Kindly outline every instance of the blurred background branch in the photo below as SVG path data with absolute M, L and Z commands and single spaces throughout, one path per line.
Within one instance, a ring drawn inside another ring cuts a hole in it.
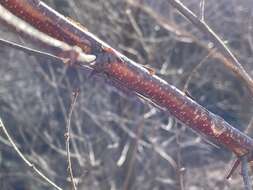
M 87 72 L 63 66 L 56 60 L 45 57 L 30 56 L 9 47 L 0 48 L 1 59 L 0 64 L 1 70 L 0 107 L 3 119 L 7 126 L 12 126 L 10 133 L 24 153 L 32 162 L 39 165 L 50 179 L 67 188 L 66 156 L 63 121 L 67 121 L 67 109 L 70 102 L 69 97 L 75 87 L 80 87 L 80 94 L 73 112 L 71 126 L 72 132 L 70 156 L 72 160 L 78 189 L 87 189 L 91 190 L 104 189 L 120 189 L 124 184 L 131 159 L 134 155 L 134 168 L 131 172 L 132 177 L 128 179 L 129 189 L 178 189 L 178 180 L 175 174 L 178 170 L 176 165 L 179 153 L 181 157 L 181 164 L 185 169 L 183 178 L 185 187 L 189 189 L 241 189 L 243 184 L 239 173 L 235 173 L 232 180 L 228 181 L 224 180 L 226 173 L 224 169 L 233 158 L 229 153 L 202 142 L 200 137 L 182 126 L 180 130 L 180 153 L 177 144 L 178 125 L 171 118 L 148 105 L 142 104 L 134 97 L 129 101 L 124 95 L 108 85 L 99 78 L 87 82 Z M 212 111 L 220 115 L 232 124 L 242 131 L 252 118 L 252 96 L 238 78 L 227 70 L 223 65 L 224 58 L 204 34 L 186 20 L 174 9 L 170 5 L 167 0 L 156 1 L 150 0 L 141 0 L 142 6 L 132 6 L 124 0 L 88 0 L 84 1 L 80 0 L 48 0 L 44 1 L 65 15 L 78 20 L 93 32 L 126 55 L 140 63 L 147 63 L 156 69 L 157 74 L 182 90 L 188 78 L 192 75 L 187 89 L 195 99 Z M 205 20 L 229 46 L 251 77 L 253 72 L 252 57 L 252 15 L 251 0 L 239 2 L 235 0 L 205 1 Z M 0 186 L 4 189 L 15 189 L 18 185 L 19 189 L 47 189 L 49 185 L 38 179 L 24 166 L 17 159 L 14 152 L 1 141 L 0 146 Z M 33 48 L 32 44 L 20 37 L 10 33 L 8 29 L 1 24 L 0 37 Z M 183 0 L 184 4 L 197 15 L 201 15 L 200 0 Z M 141 137 L 137 132 L 143 117 L 143 129 Z M 192 70 L 204 59 L 206 61 L 192 74 Z M 214 50 L 213 56 L 207 56 Z

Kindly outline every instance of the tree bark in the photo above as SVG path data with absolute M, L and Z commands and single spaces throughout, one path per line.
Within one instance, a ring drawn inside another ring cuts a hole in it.
M 40 31 L 54 38 L 71 46 L 79 46 L 85 54 L 89 54 L 97 56 L 95 62 L 86 65 L 96 73 L 102 73 L 102 75 L 116 83 L 118 87 L 126 89 L 153 104 L 161 110 L 169 113 L 183 123 L 197 132 L 222 145 L 240 157 L 251 152 L 253 148 L 253 140 L 232 126 L 220 117 L 212 113 L 187 96 L 176 88 L 160 78 L 150 71 L 142 67 L 138 64 L 124 56 L 96 37 L 79 24 L 68 19 L 49 7 L 44 3 L 38 0 L 0 0 L 0 4 L 16 16 Z M 53 53 L 58 56 L 61 56 L 58 51 Z M 248 158 L 252 161 L 252 155 Z

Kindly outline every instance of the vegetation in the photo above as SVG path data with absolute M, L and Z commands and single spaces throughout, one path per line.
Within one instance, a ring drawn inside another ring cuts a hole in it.
M 209 143 L 172 118 L 150 105 L 141 103 L 138 97 L 123 89 L 119 91 L 112 87 L 110 80 L 104 80 L 96 75 L 90 77 L 88 69 L 81 70 L 66 66 L 62 66 L 61 61 L 43 56 L 30 55 L 2 45 L 1 51 L 0 73 L 2 77 L 0 90 L 1 116 L 12 137 L 28 159 L 37 166 L 54 182 L 66 190 L 71 183 L 68 177 L 65 145 L 66 135 L 65 127 L 70 120 L 69 113 L 73 91 L 80 90 L 72 114 L 70 126 L 70 155 L 74 177 L 78 189 L 180 189 L 242 189 L 242 182 L 240 174 L 237 170 L 230 181 L 225 180 L 230 161 L 235 159 L 230 153 Z M 146 64 L 154 68 L 157 75 L 179 88 L 190 93 L 192 98 L 242 131 L 247 129 L 247 133 L 251 136 L 251 113 L 252 95 L 248 82 L 242 77 L 224 64 L 223 50 L 216 46 L 206 33 L 200 30 L 179 14 L 167 0 L 159 1 L 142 1 L 141 7 L 136 1 L 111 0 L 83 1 L 73 1 L 53 0 L 55 1 L 44 1 L 65 15 L 77 20 L 102 39 L 124 54 L 142 64 Z M 195 0 L 182 2 L 216 32 L 236 56 L 247 72 L 251 75 L 252 34 L 250 1 L 239 2 L 226 0 L 205 2 L 204 8 Z M 0 139 L 1 161 L 0 184 L 3 189 L 48 189 L 49 185 L 39 178 L 21 162 L 3 135 Z M 5 24 L 1 24 L 1 37 L 34 48 L 25 38 L 11 33 Z

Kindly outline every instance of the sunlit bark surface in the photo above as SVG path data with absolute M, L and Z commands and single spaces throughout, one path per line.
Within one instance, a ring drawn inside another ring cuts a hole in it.
M 102 73 L 102 76 L 108 78 L 118 85 L 115 86 L 124 88 L 131 92 L 152 103 L 163 111 L 168 112 L 184 124 L 212 140 L 221 144 L 233 152 L 239 157 L 249 152 L 253 147 L 253 140 L 229 124 L 220 117 L 210 112 L 196 102 L 174 87 L 158 77 L 148 70 L 135 63 L 116 51 L 89 32 L 83 27 L 58 13 L 39 0 L 0 0 L 0 4 L 15 15 L 28 23 L 33 27 L 46 34 L 54 38 L 71 46 L 79 46 L 85 54 L 91 54 L 96 56 L 96 61 L 92 64 L 87 65 L 96 73 Z M 52 53 L 59 55 L 59 52 Z

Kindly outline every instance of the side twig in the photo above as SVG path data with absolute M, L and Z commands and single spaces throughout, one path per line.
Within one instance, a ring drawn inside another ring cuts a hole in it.
M 233 60 L 234 65 L 228 65 L 232 71 L 233 70 L 236 74 L 237 73 L 247 82 L 248 86 L 252 93 L 253 93 L 253 80 L 251 77 L 246 71 L 234 55 L 227 46 L 222 40 L 209 26 L 204 20 L 200 19 L 190 10 L 182 3 L 178 0 L 168 0 L 169 3 L 175 8 L 187 19 L 193 24 L 200 30 L 206 34 L 207 34 L 210 39 L 214 44 L 217 48 L 219 48 L 232 62 Z
M 221 51 L 217 51 L 217 49 L 218 45 L 217 47 L 213 47 L 213 45 L 209 45 L 199 40 L 195 35 L 184 29 L 172 21 L 168 20 L 167 18 L 163 16 L 159 13 L 155 12 L 153 9 L 137 0 L 128 0 L 127 3 L 128 3 L 132 6 L 137 8 L 141 10 L 147 14 L 152 18 L 162 27 L 166 30 L 176 35 L 179 41 L 193 42 L 197 44 L 200 47 L 206 50 L 210 53 L 216 48 L 216 52 L 210 56 L 216 60 L 219 60 L 222 64 L 232 72 L 241 80 L 245 83 L 247 87 L 250 91 L 253 96 L 252 83 L 253 82 L 250 82 L 249 78 L 244 76 L 244 72 L 240 72 L 242 71 L 234 64 L 233 60 L 232 60 Z M 203 4 L 202 2 L 201 9 L 203 9 Z
M 65 59 L 54 55 L 49 53 L 33 49 L 33 48 L 26 47 L 21 45 L 14 42 L 13 42 L 0 38 L 0 46 L 4 46 L 12 48 L 23 51 L 23 52 L 28 54 L 31 55 L 36 55 L 45 57 L 61 61 L 65 62 L 68 60 L 65 60 Z
M 214 48 L 212 51 L 208 53 L 208 55 L 203 58 L 200 62 L 201 63 L 199 63 L 194 67 L 189 75 L 190 76 L 188 76 L 183 88 L 183 92 L 187 92 L 189 85 L 192 79 L 197 72 L 202 66 L 210 57 L 210 55 L 211 57 L 213 53 L 214 54 L 216 50 Z
M 3 123 L 1 117 L 0 120 L 0 128 L 3 132 L 12 146 L 14 150 L 18 155 L 31 170 L 32 170 L 51 186 L 58 190 L 62 190 L 62 188 L 57 185 L 42 173 L 35 165 L 25 158 L 25 157 L 21 151 L 20 151 L 15 143 L 9 134 Z
M 176 142 L 177 150 L 176 154 L 177 162 L 177 171 L 178 185 L 178 189 L 181 190 L 185 190 L 185 183 L 184 179 L 185 169 L 183 166 L 182 153 L 182 149 L 180 139 L 180 132 L 181 134 L 180 129 L 182 128 L 177 128 L 176 131 Z M 177 121 L 175 124 L 176 125 L 178 125 Z
M 241 171 L 244 183 L 244 190 L 252 190 L 252 185 L 251 180 L 249 175 L 248 160 L 247 155 L 243 156 L 241 158 Z
M 126 176 L 124 180 L 123 187 L 122 189 L 125 190 L 131 189 L 130 187 L 131 181 L 130 179 L 133 174 L 134 167 L 138 149 L 139 141 L 141 138 L 143 131 L 144 126 L 143 119 L 137 127 L 136 132 L 137 138 L 132 140 L 134 141 L 132 145 L 129 146 L 133 146 L 131 148 L 131 153 L 130 150 L 127 154 L 128 156 L 126 157 L 130 157 L 129 159 L 129 163 L 127 167 Z
M 73 93 L 71 103 L 69 112 L 67 120 L 66 129 L 65 137 L 66 143 L 67 160 L 68 164 L 68 171 L 72 186 L 73 190 L 77 190 L 76 185 L 74 180 L 74 176 L 73 174 L 71 158 L 70 151 L 70 132 L 71 122 L 71 118 L 73 113 L 74 107 L 76 103 L 78 95 L 79 95 L 79 91 L 77 90 L 76 89 Z
M 243 133 L 229 124 L 222 118 L 209 111 L 177 89 L 148 70 L 123 55 L 98 38 L 94 35 L 49 7 L 43 2 L 38 0 L 34 1 L 22 0 L 10 0 L 6 1 L 0 1 L 0 4 L 5 12 L 6 10 L 14 16 L 19 18 L 22 23 L 26 23 L 34 29 L 38 30 L 42 33 L 47 35 L 71 47 L 70 49 L 79 55 L 81 54 L 95 59 L 93 63 L 85 63 L 93 70 L 93 74 L 100 73 L 102 77 L 109 79 L 119 88 L 125 89 L 151 103 L 164 112 L 168 112 L 187 126 L 201 134 L 208 137 L 213 141 L 221 144 L 233 152 L 239 157 L 249 153 L 253 148 L 253 139 Z M 10 19 L 2 16 L 2 21 L 4 18 L 8 25 L 13 25 Z M 253 161 L 253 155 L 248 159 Z M 62 52 L 67 50 L 61 48 Z M 236 68 L 240 71 L 237 66 L 233 66 Z M 44 22 L 46 18 L 47 22 Z

